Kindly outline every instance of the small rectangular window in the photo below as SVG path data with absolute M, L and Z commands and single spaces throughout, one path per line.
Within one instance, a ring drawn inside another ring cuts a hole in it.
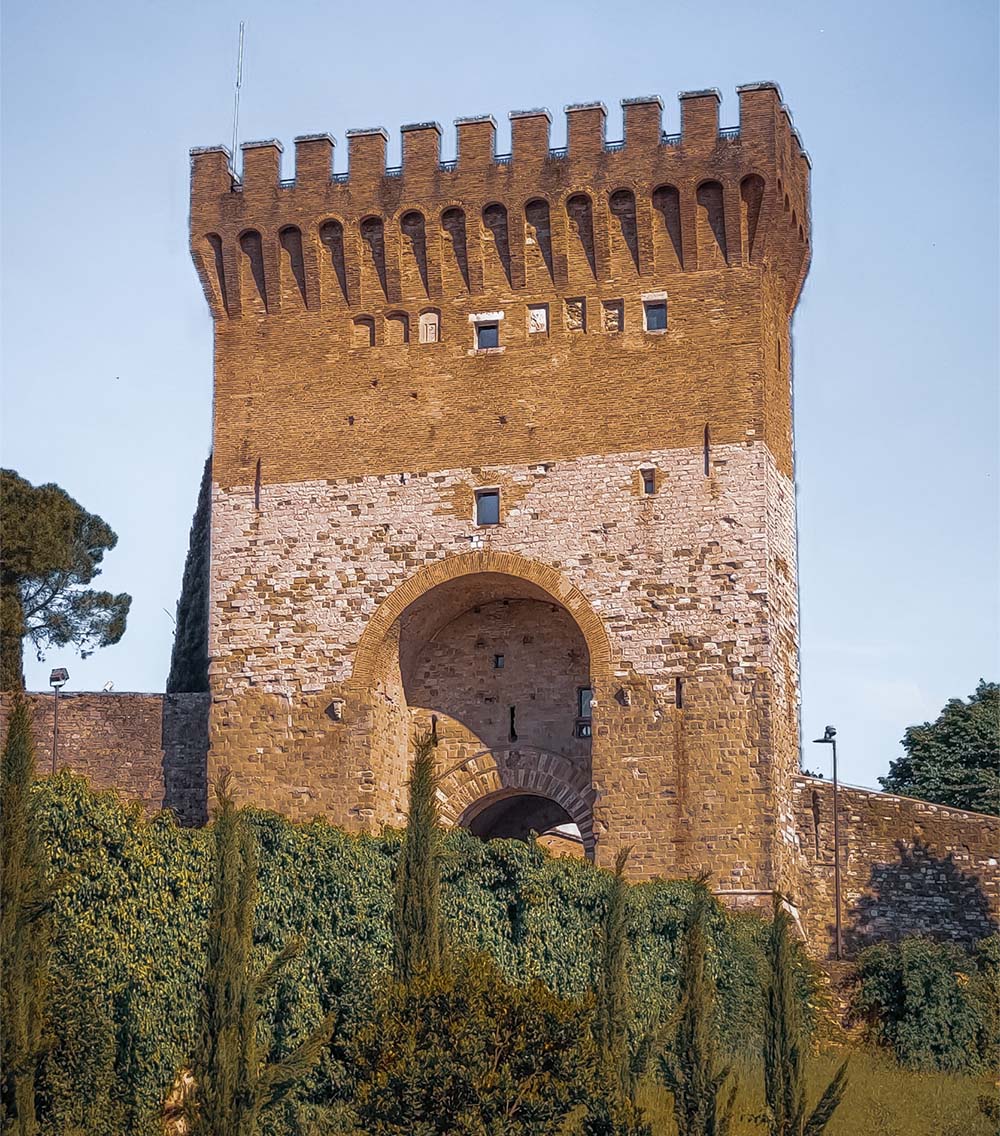
M 655 470 L 649 470 L 645 469 L 640 471 L 642 477 L 643 493 L 647 495 L 655 494 L 656 490 L 656 481 Z
M 667 330 L 667 310 L 666 301 L 648 301 L 644 303 L 645 330 L 648 332 L 663 331 Z
M 505 664 L 505 658 L 503 654 L 495 654 L 494 657 L 494 669 L 503 669 Z
M 478 490 L 475 496 L 475 519 L 477 525 L 494 525 L 499 524 L 499 505 L 500 495 L 498 489 Z
M 496 348 L 499 346 L 499 323 L 478 323 L 475 325 L 476 335 L 476 346 L 478 350 L 482 350 Z

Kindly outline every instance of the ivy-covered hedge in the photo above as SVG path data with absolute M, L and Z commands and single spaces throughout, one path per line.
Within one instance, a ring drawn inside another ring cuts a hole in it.
M 66 773 L 36 786 L 56 890 L 57 943 L 51 995 L 56 1038 L 44 1072 L 52 1132 L 78 1130 L 92 1136 L 138 1136 L 158 1132 L 161 1106 L 192 1045 L 203 962 L 210 864 L 207 832 L 178 828 L 168 814 L 147 820 L 138 807 L 90 790 L 83 780 Z M 307 949 L 276 990 L 267 1018 L 275 1046 L 282 1051 L 333 1007 L 340 1010 L 342 1031 L 367 1016 L 372 988 L 387 970 L 393 869 L 401 834 L 353 837 L 320 821 L 296 825 L 272 813 L 251 813 L 257 835 L 260 888 L 255 943 L 262 964 L 293 934 L 304 938 Z M 515 981 L 537 977 L 558 995 L 584 995 L 593 987 L 595 929 L 600 921 L 609 876 L 584 862 L 552 859 L 536 847 L 513 841 L 483 842 L 461 830 L 448 836 L 444 884 L 445 909 L 455 946 L 484 948 Z M 629 892 L 634 911 L 633 976 L 637 1025 L 670 1007 L 676 998 L 677 947 L 692 886 L 680 880 L 640 884 Z M 765 926 L 755 917 L 726 915 L 719 908 L 713 915 L 711 961 L 718 984 L 721 1040 L 734 1054 L 757 1052 L 762 1018 L 761 938 Z M 303 1096 L 320 1105 L 335 1096 L 339 1072 L 331 1056 L 307 1085 Z M 809 1010 L 813 988 L 810 969 L 802 962 L 802 998 Z M 274 1136 L 291 1130 L 275 1119 Z
M 980 941 L 972 951 L 918 936 L 868 947 L 857 959 L 858 992 L 855 1004 L 859 1013 L 867 1020 L 870 1040 L 892 1049 L 899 1062 L 915 1069 L 984 1072 L 995 1071 L 1000 1053 L 1000 938 L 995 935 Z

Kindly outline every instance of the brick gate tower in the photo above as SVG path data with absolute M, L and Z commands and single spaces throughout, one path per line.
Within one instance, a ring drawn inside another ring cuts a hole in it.
M 680 135 L 663 135 L 658 97 L 624 100 L 624 141 L 608 143 L 603 105 L 569 106 L 567 148 L 551 150 L 546 110 L 511 113 L 512 154 L 497 155 L 491 117 L 458 119 L 457 160 L 442 162 L 437 123 L 403 127 L 401 168 L 387 170 L 383 129 L 348 131 L 348 172 L 335 174 L 331 136 L 296 138 L 294 180 L 282 180 L 278 142 L 244 144 L 242 181 L 223 147 L 192 152 L 191 249 L 216 324 L 210 643 L 212 696 L 209 773 L 228 765 L 244 798 L 298 817 L 320 814 L 353 829 L 400 822 L 412 732 L 435 718 L 443 816 L 488 837 L 575 824 L 587 853 L 606 864 L 620 845 L 634 844 L 637 874 L 684 874 L 708 867 L 719 892 L 748 903 L 792 882 L 791 785 L 798 766 L 797 612 L 789 325 L 809 261 L 809 163 L 773 83 L 739 88 L 740 127 L 720 131 L 717 92 L 682 94 Z

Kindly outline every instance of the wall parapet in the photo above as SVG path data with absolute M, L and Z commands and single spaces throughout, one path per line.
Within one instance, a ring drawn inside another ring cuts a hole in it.
M 623 100 L 624 133 L 621 140 L 608 141 L 603 103 L 580 103 L 566 107 L 567 141 L 563 148 L 550 145 L 551 115 L 545 108 L 511 112 L 511 153 L 497 154 L 495 120 L 489 115 L 456 119 L 457 157 L 442 159 L 440 124 L 422 121 L 401 127 L 402 165 L 386 167 L 388 132 L 381 127 L 347 130 L 348 168 L 334 170 L 335 140 L 329 133 L 296 136 L 294 175 L 282 178 L 280 142 L 266 140 L 242 145 L 243 169 L 238 176 L 226 147 L 199 147 L 191 150 L 191 249 L 215 318 L 233 319 L 338 306 L 369 307 L 380 298 L 396 304 L 413 288 L 428 297 L 442 293 L 442 276 L 461 274 L 470 293 L 484 290 L 484 266 L 500 255 L 510 287 L 523 287 L 524 265 L 539 244 L 530 208 L 542 203 L 551 215 L 544 229 L 544 252 L 557 284 L 576 237 L 587 243 L 597 276 L 611 272 L 609 256 L 616 242 L 630 243 L 639 274 L 652 272 L 656 244 L 671 241 L 676 252 L 662 255 L 659 271 L 736 267 L 768 260 L 787 277 L 789 301 L 793 304 L 809 259 L 809 167 L 775 85 L 757 84 L 741 89 L 739 126 L 720 129 L 718 91 L 689 92 L 682 95 L 680 134 L 664 134 L 662 102 L 657 95 Z M 370 277 L 372 295 L 361 296 Z
M 850 954 L 873 942 L 919 934 L 968 944 L 997 930 L 1000 913 L 1000 817 L 853 786 L 840 786 L 839 821 L 845 943 Z M 799 903 L 809 939 L 816 947 L 832 946 L 834 867 L 832 782 L 801 775 L 793 780 L 792 790 L 797 832 Z
M 794 144 L 793 153 L 800 157 L 805 153 L 776 83 L 764 82 L 737 86 L 741 116 L 737 127 L 719 128 L 720 92 L 716 88 L 681 93 L 682 129 L 676 136 L 662 130 L 663 99 L 658 95 L 623 98 L 624 138 L 609 142 L 605 137 L 606 108 L 602 102 L 579 102 L 565 106 L 569 144 L 563 149 L 548 145 L 552 115 L 546 107 L 509 111 L 514 139 L 511 154 L 496 154 L 496 121 L 492 115 L 462 116 L 453 120 L 457 139 L 457 164 L 462 168 L 485 157 L 499 164 L 529 162 L 533 167 L 555 156 L 577 157 L 573 150 L 614 152 L 635 147 L 653 148 L 674 140 L 681 147 L 704 149 L 722 138 L 736 136 L 748 144 L 774 145 L 776 123 L 760 112 L 767 107 L 782 130 Z M 433 152 L 440 170 L 451 172 L 440 156 L 441 124 L 431 121 L 401 125 L 399 134 L 419 136 L 420 155 L 404 153 L 401 167 L 386 167 L 384 159 L 389 135 L 384 127 L 352 128 L 344 131 L 348 142 L 348 169 L 334 174 L 335 137 L 327 132 L 296 136 L 296 175 L 282 184 L 301 185 L 326 167 L 308 160 L 300 171 L 300 159 L 318 150 L 330 161 L 325 171 L 332 182 L 344 175 L 346 184 L 392 171 L 410 175 L 407 158 L 411 157 L 415 174 L 427 173 L 425 158 Z M 209 188 L 218 188 L 220 168 L 228 175 L 228 193 L 261 188 L 259 174 L 266 174 L 284 148 L 278 139 L 243 142 L 241 151 L 270 150 L 268 168 L 245 167 L 241 176 L 235 171 L 232 154 L 222 145 L 191 148 L 193 185 L 204 180 Z M 381 153 L 382 165 L 370 160 Z

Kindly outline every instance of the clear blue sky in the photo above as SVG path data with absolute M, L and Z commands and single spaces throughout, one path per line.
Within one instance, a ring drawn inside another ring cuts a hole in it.
M 398 156 L 400 123 L 437 119 L 446 126 L 446 149 L 453 149 L 453 117 L 492 112 L 506 141 L 508 109 L 545 105 L 555 112 L 553 145 L 561 143 L 563 104 L 600 99 L 609 106 L 609 138 L 620 134 L 620 98 L 657 91 L 665 98 L 668 129 L 678 129 L 677 91 L 715 86 L 723 90 L 722 124 L 735 124 L 737 83 L 778 80 L 813 160 L 813 264 L 794 326 L 805 742 L 829 722 L 838 725 L 845 780 L 871 785 L 895 755 L 905 725 L 936 716 L 947 697 L 970 694 L 980 676 L 997 677 L 997 138 L 997 6 L 994 0 L 884 2 L 586 2 L 340 5 L 292 0 L 279 3 L 7 0 L 3 28 L 3 462 L 34 482 L 55 481 L 115 527 L 120 539 L 100 582 L 135 597 L 123 643 L 82 662 L 67 650 L 27 667 L 29 686 L 45 687 L 50 666 L 68 665 L 72 689 L 163 690 L 186 538 L 210 435 L 212 325 L 187 250 L 188 147 L 230 141 L 236 29 L 241 16 L 249 21 L 241 137 L 291 140 L 296 134 L 384 124 Z M 806 746 L 806 763 L 825 768 L 826 748 Z

